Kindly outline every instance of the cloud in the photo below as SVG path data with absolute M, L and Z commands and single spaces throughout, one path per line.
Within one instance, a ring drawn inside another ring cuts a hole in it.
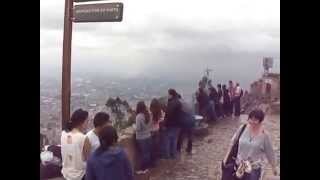
M 206 66 L 211 66 L 218 68 L 217 72 L 223 73 L 231 69 L 233 75 L 238 71 L 247 71 L 254 74 L 258 73 L 263 56 L 273 56 L 280 59 L 280 4 L 278 0 L 223 0 L 211 0 L 198 2 L 194 1 L 172 1 L 168 0 L 156 1 L 141 0 L 135 1 L 123 0 L 124 6 L 123 22 L 111 23 L 73 23 L 72 58 L 74 70 L 92 71 L 97 70 L 121 74 L 136 75 L 146 74 L 150 71 L 159 76 L 171 76 L 176 72 L 183 73 L 185 71 L 190 78 L 203 71 Z M 61 67 L 63 30 L 64 0 L 53 1 L 47 0 L 42 0 L 40 6 L 40 37 L 41 63 L 44 68 L 46 64 L 57 68 Z M 248 66 L 256 67 L 258 70 L 247 70 Z

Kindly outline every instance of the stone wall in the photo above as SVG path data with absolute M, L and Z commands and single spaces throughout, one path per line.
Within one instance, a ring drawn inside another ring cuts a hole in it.
M 270 75 L 265 76 L 251 84 L 250 90 L 250 94 L 251 94 L 256 98 L 266 98 L 268 95 L 266 91 L 266 88 L 268 83 L 271 84 L 271 90 L 270 97 L 272 100 L 276 99 L 280 99 L 280 74 L 268 74 Z
M 139 155 L 137 149 L 135 137 L 134 131 L 132 127 L 128 127 L 127 129 L 123 130 L 124 131 L 120 133 L 119 140 L 118 144 L 124 148 L 127 153 L 132 166 L 134 170 L 137 170 L 139 166 Z

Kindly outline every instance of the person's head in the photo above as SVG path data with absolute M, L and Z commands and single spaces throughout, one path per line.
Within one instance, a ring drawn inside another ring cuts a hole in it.
M 217 91 L 215 87 L 213 87 L 210 89 L 214 92 L 218 92 Z
M 254 109 L 254 110 L 250 112 L 248 118 L 248 122 L 251 126 L 255 127 L 261 125 L 261 124 L 263 121 L 265 116 L 264 112 L 260 109 Z
M 241 85 L 237 82 L 236 85 L 237 87 Z
M 145 122 L 148 123 L 149 123 L 150 117 L 149 113 L 147 109 L 147 107 L 144 102 L 145 101 L 139 101 L 137 104 L 136 109 L 136 113 L 137 115 L 141 113 L 144 114 L 145 118 Z
M 152 115 L 152 119 L 154 122 L 158 122 L 159 121 L 161 117 L 162 109 L 160 101 L 156 98 L 153 98 L 150 104 L 150 110 Z
M 233 87 L 233 81 L 229 80 L 229 87 Z
M 202 81 L 205 85 L 206 84 L 208 83 L 208 78 L 205 76 L 203 76 Z
M 111 122 L 109 118 L 110 118 L 109 114 L 108 114 L 104 112 L 98 112 L 95 116 L 93 121 L 94 127 L 95 129 L 99 131 L 105 126 L 109 124 L 111 124 Z
M 199 81 L 199 85 L 198 83 L 199 87 L 199 89 L 204 89 L 205 87 L 206 86 L 204 81 Z
M 226 90 L 226 86 L 225 83 L 222 87 L 223 90 Z
M 88 117 L 89 113 L 88 112 L 81 109 L 76 109 L 78 110 L 74 111 L 67 126 L 67 130 L 71 131 L 72 129 L 76 128 L 80 130 L 80 131 L 84 131 L 87 127 Z
M 118 137 L 117 132 L 115 128 L 111 126 L 105 126 L 99 131 L 98 135 L 100 143 L 100 147 L 99 148 L 102 152 L 107 150 L 118 141 Z
M 178 96 L 178 94 L 175 89 L 169 89 L 168 92 L 169 99 L 173 98 L 177 98 Z
M 218 89 L 221 89 L 221 84 L 219 84 L 217 85 Z

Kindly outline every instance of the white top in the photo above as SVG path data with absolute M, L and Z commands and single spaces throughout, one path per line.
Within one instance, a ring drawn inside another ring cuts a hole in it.
M 100 142 L 98 137 L 94 131 L 95 130 L 90 130 L 86 135 L 86 136 L 88 139 L 90 143 L 91 147 L 91 152 L 89 153 L 93 153 L 100 145 Z
M 63 131 L 61 137 L 61 144 L 62 166 L 62 171 L 61 171 L 63 175 L 66 180 L 81 180 L 83 177 L 85 173 L 86 167 L 85 161 L 83 161 L 83 157 L 82 155 L 85 138 L 85 135 L 80 132 L 67 132 Z
M 235 89 L 235 96 L 239 97 L 241 94 L 241 87 L 239 86 L 238 85 Z
M 272 142 L 269 135 L 265 132 L 264 132 L 253 138 L 251 137 L 249 127 L 246 127 L 246 128 L 241 136 L 239 140 L 239 145 L 238 149 L 237 162 L 239 162 L 242 160 L 249 160 L 255 163 L 258 167 L 262 167 L 265 163 L 264 158 L 265 156 L 267 158 L 270 164 L 275 164 L 276 160 L 275 159 L 275 154 L 272 146 Z M 236 138 L 240 132 L 241 126 L 237 131 L 232 138 L 232 143 L 235 143 Z
M 139 113 L 136 117 L 136 139 L 140 139 L 140 140 L 149 138 L 150 137 L 151 137 L 152 124 L 152 120 L 150 119 L 147 125 L 145 122 L 145 117 L 143 113 Z

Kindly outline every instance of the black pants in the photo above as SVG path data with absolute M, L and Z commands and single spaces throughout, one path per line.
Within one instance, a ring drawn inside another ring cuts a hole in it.
M 160 156 L 160 136 L 159 131 L 157 131 L 150 133 L 152 134 L 151 139 L 152 139 L 151 148 L 151 162 L 150 162 L 152 167 L 154 167 L 156 163 L 156 162 Z
M 224 116 L 223 112 L 223 108 L 221 103 L 216 103 L 215 108 L 216 109 L 216 113 L 217 117 L 223 117 Z
M 224 114 L 227 116 L 228 116 L 232 115 L 232 111 L 233 105 L 232 107 L 232 102 L 225 102 L 223 105 Z
M 240 116 L 240 107 L 241 109 L 240 104 L 240 97 L 237 97 L 233 100 L 234 104 L 235 111 L 234 114 L 236 116 Z
M 187 147 L 186 151 L 189 153 L 193 152 L 192 151 L 192 149 L 193 129 L 191 128 L 183 128 L 180 133 L 178 138 L 177 149 L 178 152 L 181 152 L 181 150 L 185 136 L 186 137 L 188 138 Z
M 230 102 L 229 107 L 229 113 L 231 116 L 234 112 L 235 102 L 233 98 Z

